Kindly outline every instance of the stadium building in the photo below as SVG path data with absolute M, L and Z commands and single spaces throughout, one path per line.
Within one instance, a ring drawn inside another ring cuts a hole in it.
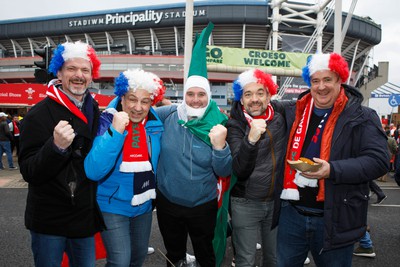
M 45 86 L 35 82 L 34 72 L 36 67 L 33 61 L 41 61 L 40 57 L 35 54 L 35 50 L 49 46 L 54 48 L 58 43 L 81 40 L 92 45 L 99 55 L 102 62 L 101 71 L 101 78 L 95 81 L 92 90 L 100 98 L 113 93 L 113 79 L 122 71 L 132 68 L 141 68 L 155 73 L 163 79 L 167 86 L 167 96 L 177 103 L 182 97 L 184 71 L 185 2 L 172 4 L 148 6 L 136 6 L 123 9 L 0 21 L 0 108 L 7 112 L 24 114 L 27 109 L 45 96 Z M 294 2 L 259 0 L 218 0 L 216 1 L 195 1 L 193 13 L 193 33 L 200 32 L 209 22 L 213 22 L 215 26 L 209 41 L 208 52 L 208 67 L 213 97 L 221 107 L 229 108 L 232 93 L 230 89 L 232 81 L 242 71 L 251 67 L 258 67 L 276 76 L 280 89 L 280 96 L 290 98 L 306 88 L 298 77 L 309 53 L 322 52 L 332 52 L 334 48 L 335 0 L 326 0 L 314 5 Z M 381 26 L 368 17 L 358 17 L 350 11 L 342 13 L 343 35 L 341 49 L 343 56 L 348 60 L 352 75 L 349 83 L 361 86 L 376 78 L 381 66 L 370 66 L 370 52 L 381 40 Z

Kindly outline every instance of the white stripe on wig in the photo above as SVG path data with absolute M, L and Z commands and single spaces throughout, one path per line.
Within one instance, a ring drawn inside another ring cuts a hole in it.
M 88 56 L 88 45 L 85 43 L 79 41 L 74 43 L 68 42 L 64 44 L 63 45 L 65 49 L 63 53 L 62 54 L 64 61 L 66 61 L 72 58 L 82 58 L 91 62 L 90 58 Z
M 315 72 L 325 70 L 330 70 L 329 68 L 330 54 L 316 54 L 314 55 L 313 55 L 308 67 L 309 67 L 309 75 L 312 76 Z
M 161 86 L 159 81 L 160 79 L 154 74 L 150 72 L 147 72 L 141 69 L 135 69 L 133 70 L 128 70 L 123 72 L 124 76 L 126 77 L 128 81 L 129 89 L 134 91 L 134 92 L 138 89 L 142 89 L 148 91 L 151 95 L 152 93 L 152 100 L 154 96 L 154 93 L 158 93 L 157 91 L 160 86 Z
M 242 88 L 243 91 L 243 89 L 247 84 L 252 83 L 257 83 L 258 81 L 258 80 L 254 75 L 254 70 L 252 69 L 250 70 L 248 70 L 240 74 L 238 78 L 238 81 Z

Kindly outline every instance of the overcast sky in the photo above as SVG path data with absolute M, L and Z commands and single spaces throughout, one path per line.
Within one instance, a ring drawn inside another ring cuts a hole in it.
M 130 7 L 156 5 L 181 2 L 186 2 L 183 0 L 146 0 L 148 1 L 138 0 L 66 0 L 62 1 L 52 0 L 7 0 L 2 2 L 0 13 L 0 20 L 23 18 L 72 13 L 92 11 L 116 9 Z M 356 6 L 354 13 L 359 16 L 369 16 L 375 22 L 382 25 L 382 40 L 380 44 L 375 47 L 373 55 L 373 62 L 377 64 L 382 61 L 389 61 L 389 81 L 400 86 L 400 30 L 398 8 L 399 0 L 359 0 Z M 343 11 L 348 11 L 351 0 L 343 0 Z M 306 2 L 315 3 L 315 0 L 305 0 L 299 2 Z

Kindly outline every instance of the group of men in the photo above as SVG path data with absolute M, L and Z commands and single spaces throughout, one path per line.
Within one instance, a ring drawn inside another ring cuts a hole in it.
M 297 102 L 271 101 L 278 88 L 271 76 L 258 69 L 245 70 L 233 83 L 234 99 L 229 120 L 211 99 L 211 92 L 205 69 L 205 42 L 213 27 L 208 27 L 198 41 L 199 50 L 194 51 L 193 69 L 184 86 L 184 100 L 182 104 L 153 109 L 152 105 L 162 100 L 165 90 L 162 81 L 154 74 L 140 70 L 122 72 L 115 82 L 116 97 L 102 114 L 88 90 L 89 84 L 99 76 L 100 63 L 92 47 L 81 42 L 60 44 L 55 52 L 49 69 L 57 78 L 49 83 L 46 98 L 28 112 L 21 127 L 19 162 L 22 175 L 29 185 L 25 218 L 25 224 L 31 234 L 35 266 L 59 266 L 65 250 L 72 266 L 95 266 L 94 234 L 101 231 L 107 254 L 107 266 L 142 266 L 147 251 L 153 208 L 157 204 L 157 219 L 166 250 L 167 266 L 186 266 L 186 242 L 189 234 L 192 242 L 197 266 L 214 267 L 216 263 L 212 245 L 217 211 L 217 177 L 237 177 L 231 192 L 231 213 L 236 266 L 255 266 L 256 244 L 260 236 L 263 252 L 263 266 L 303 266 L 310 250 L 316 266 L 350 266 L 354 244 L 365 234 L 368 203 L 368 182 L 385 174 L 390 166 L 386 138 L 376 112 L 362 105 L 362 96 L 356 88 L 345 85 L 349 74 L 346 60 L 338 54 L 312 54 L 303 70 L 303 77 L 310 89 L 299 96 Z M 315 171 L 300 171 L 287 163 L 305 157 L 320 167 Z

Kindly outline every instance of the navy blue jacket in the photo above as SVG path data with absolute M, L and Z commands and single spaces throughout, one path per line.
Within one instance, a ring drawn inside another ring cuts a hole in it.
M 339 248 L 355 243 L 364 235 L 366 228 L 369 194 L 368 182 L 386 174 L 389 168 L 389 153 L 387 145 L 387 139 L 381 125 L 379 117 L 375 111 L 361 105 L 363 98 L 360 92 L 355 88 L 343 84 L 348 100 L 346 106 L 339 117 L 333 133 L 329 163 L 331 167 L 330 175 L 325 181 L 324 224 L 324 250 Z M 276 186 L 276 197 L 275 208 L 279 215 L 280 203 L 280 196 L 283 186 L 283 177 L 279 177 Z M 293 106 L 288 106 L 285 111 L 288 126 L 292 124 L 294 120 L 295 111 Z M 309 92 L 308 90 L 299 96 L 299 100 Z M 277 215 L 274 219 L 275 226 L 278 221 Z

